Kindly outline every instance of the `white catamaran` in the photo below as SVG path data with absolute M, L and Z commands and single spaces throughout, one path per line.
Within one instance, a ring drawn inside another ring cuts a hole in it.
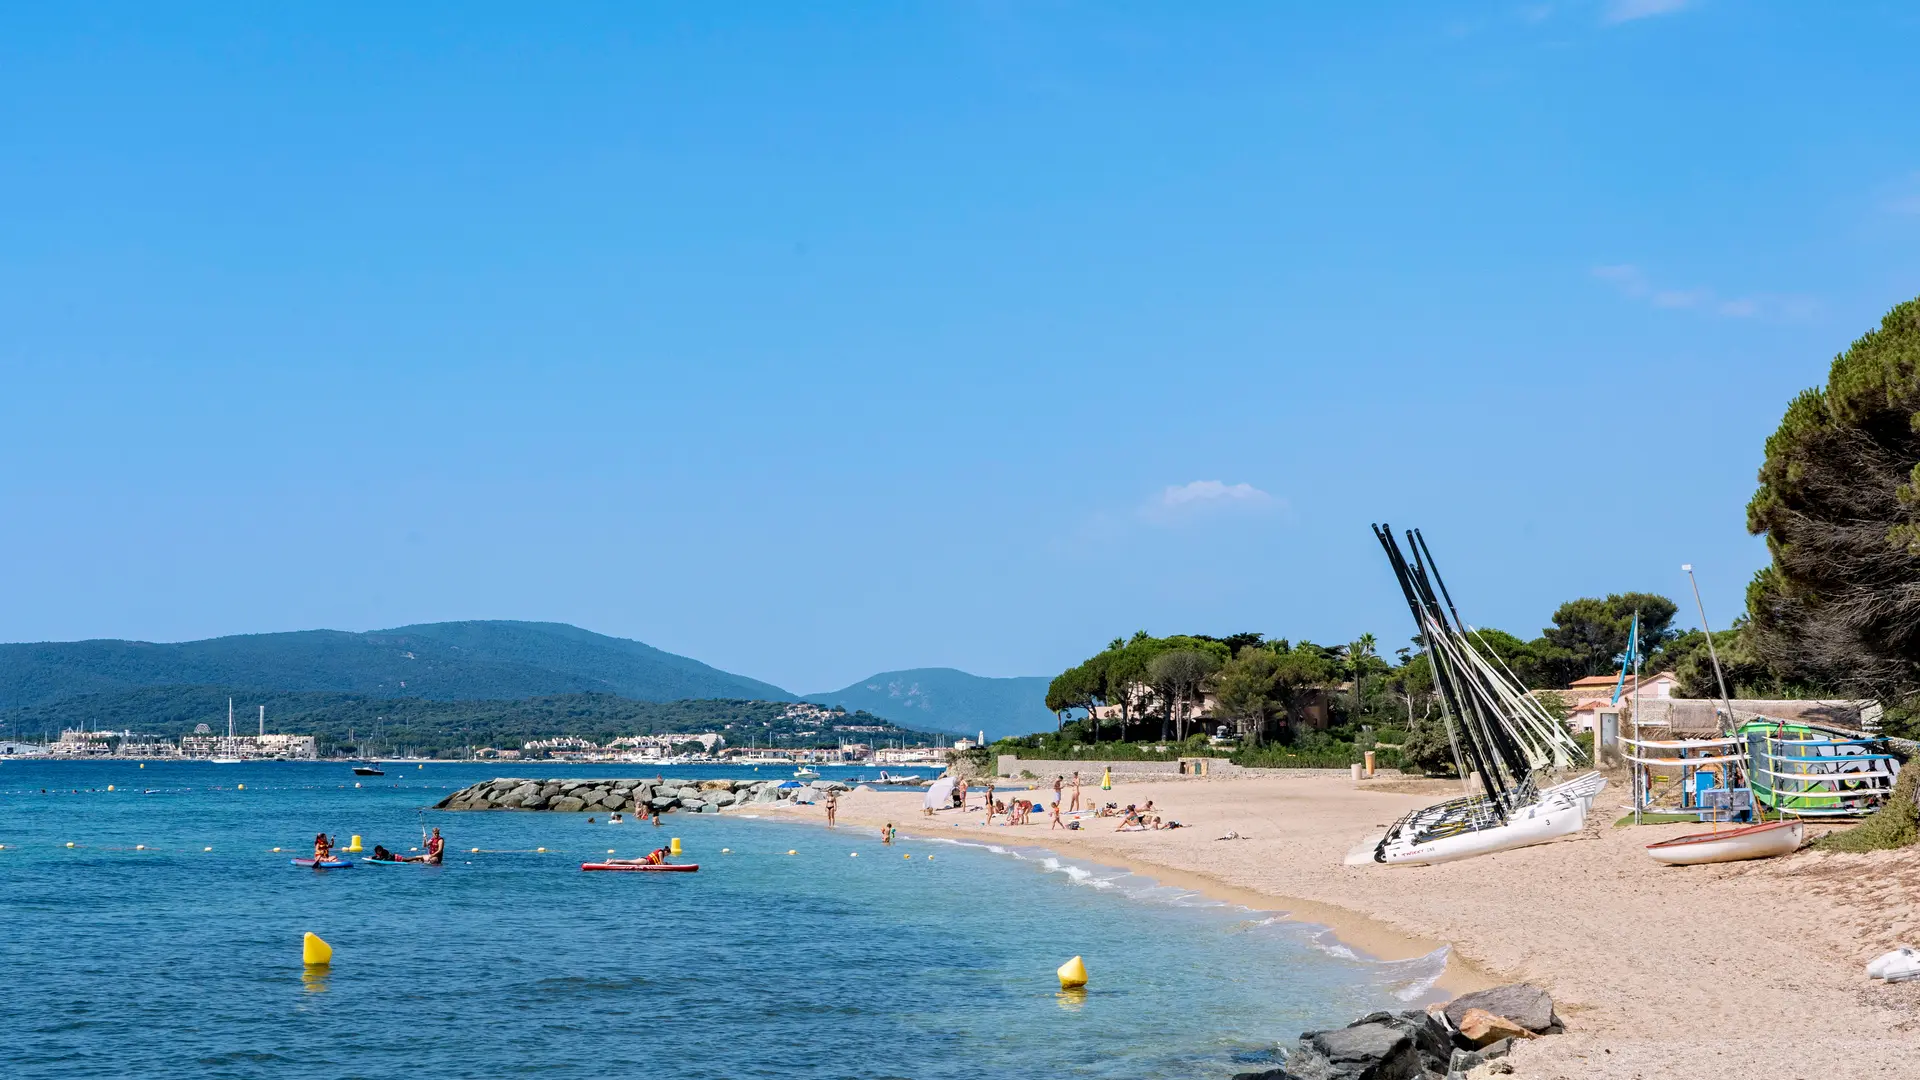
M 1586 763 L 1586 753 L 1525 688 L 1478 633 L 1461 621 L 1419 530 L 1408 531 L 1404 553 L 1388 525 L 1373 528 L 1401 585 L 1434 673 L 1435 690 L 1461 778 L 1476 777 L 1483 790 L 1412 812 L 1393 824 L 1376 842 L 1349 855 L 1349 863 L 1427 864 L 1445 862 L 1544 842 L 1579 832 L 1606 780 L 1594 771 L 1544 788 L 1541 783 L 1550 773 Z

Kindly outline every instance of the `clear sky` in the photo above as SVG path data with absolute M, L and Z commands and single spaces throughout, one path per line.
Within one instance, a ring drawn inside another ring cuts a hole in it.
M 1049 674 L 1135 629 L 1405 642 L 1408 617 L 1367 524 L 1422 525 L 1470 619 L 1531 637 L 1561 600 L 1615 590 L 1686 594 L 1681 562 L 1697 564 L 1714 622 L 1730 621 L 1765 550 L 1743 527 L 1763 442 L 1790 399 L 1891 305 L 1920 293 L 1920 66 L 1912 62 L 1920 14 L 1908 5 L 1608 0 L 1474 5 L 1230 3 L 7 5 L 0 29 L 0 639 L 152 639 L 469 618 L 552 619 L 641 640 L 804 693 L 895 667 L 949 665 L 988 675 Z

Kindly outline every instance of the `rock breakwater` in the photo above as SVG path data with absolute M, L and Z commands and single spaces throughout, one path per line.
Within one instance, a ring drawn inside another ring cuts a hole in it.
M 1516 1041 L 1564 1031 L 1550 995 L 1531 984 L 1514 984 L 1471 993 L 1433 1009 L 1372 1013 L 1343 1028 L 1306 1032 L 1287 1054 L 1282 1068 L 1237 1074 L 1233 1080 L 1472 1080 L 1513 1071 L 1505 1059 Z
M 560 812 L 681 811 L 715 813 L 728 808 L 793 801 L 810 802 L 824 797 L 830 791 L 846 791 L 848 786 L 828 780 L 784 788 L 779 780 L 675 779 L 553 779 L 495 778 L 458 790 L 434 805 L 435 810 L 539 810 Z

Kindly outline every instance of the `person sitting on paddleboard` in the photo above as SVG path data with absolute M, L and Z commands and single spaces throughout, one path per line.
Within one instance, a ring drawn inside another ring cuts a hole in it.
M 422 861 L 430 865 L 441 865 L 443 858 L 445 840 L 441 836 L 439 828 L 435 827 L 426 845 L 427 851 Z
M 324 832 L 315 836 L 313 857 L 316 862 L 331 861 L 333 857 L 331 840 Z

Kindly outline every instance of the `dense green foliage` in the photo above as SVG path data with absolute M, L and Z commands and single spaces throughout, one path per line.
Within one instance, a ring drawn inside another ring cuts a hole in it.
M 809 718 L 782 718 L 790 703 L 731 699 L 711 699 L 650 703 L 604 694 L 570 694 L 515 700 L 440 701 L 320 692 L 259 691 L 215 686 L 167 686 L 89 695 L 57 703 L 0 710 L 0 730 L 32 738 L 82 724 L 92 730 L 129 730 L 174 738 L 205 724 L 215 733 L 225 733 L 228 696 L 233 697 L 240 735 L 254 732 L 259 705 L 267 709 L 267 730 L 316 735 L 323 753 L 411 753 L 456 756 L 470 747 L 518 748 L 530 740 L 577 736 L 600 744 L 619 736 L 717 731 L 732 745 L 832 746 L 844 741 L 899 745 L 930 745 L 937 737 L 900 728 L 867 713 L 847 713 L 828 724 Z M 835 732 L 834 727 L 885 727 L 881 732 Z
M 1902 769 L 1888 802 L 1853 828 L 1829 834 L 1815 841 L 1813 847 L 1826 851 L 1860 852 L 1906 847 L 1920 841 L 1920 805 L 1916 805 L 1916 794 L 1920 792 L 1920 767 L 1910 766 Z
M 1773 561 L 1750 584 L 1747 596 L 1750 647 L 1755 658 L 1789 681 L 1834 687 L 1896 703 L 1920 690 L 1920 503 L 1920 299 L 1892 308 L 1878 329 L 1863 336 L 1832 362 L 1826 386 L 1805 391 L 1791 402 L 1777 430 L 1767 440 L 1757 490 L 1747 509 L 1749 530 L 1765 537 Z
M 577 693 L 613 694 L 644 701 L 714 698 L 794 700 L 786 691 L 632 641 L 600 635 L 564 624 L 482 621 L 427 624 L 359 634 L 325 630 L 227 637 L 175 644 L 108 640 L 0 645 L 0 708 L 46 704 L 81 695 L 152 686 L 240 686 L 438 700 L 495 700 Z
M 926 668 L 881 673 L 837 691 L 805 695 L 807 701 L 870 712 L 919 729 L 949 731 L 972 736 L 984 730 L 988 739 L 1034 730 L 1053 721 L 1044 703 L 1048 680 L 1044 677 L 985 678 L 949 668 Z

